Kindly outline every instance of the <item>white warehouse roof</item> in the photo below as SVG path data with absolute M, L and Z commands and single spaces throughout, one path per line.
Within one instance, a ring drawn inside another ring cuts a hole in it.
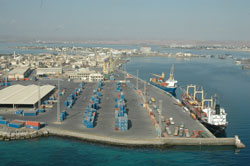
M 18 85 L 13 85 L 4 89 L 0 90 L 0 104 L 18 104 L 33 105 L 39 101 L 38 98 L 38 96 L 39 90 L 37 85 L 22 86 L 24 85 L 16 84 Z M 43 85 L 45 86 L 40 86 L 40 100 L 50 92 L 55 89 L 55 86 L 49 85 Z
M 15 68 L 8 73 L 9 75 L 16 74 L 23 74 L 30 68 L 28 67 L 19 67 Z

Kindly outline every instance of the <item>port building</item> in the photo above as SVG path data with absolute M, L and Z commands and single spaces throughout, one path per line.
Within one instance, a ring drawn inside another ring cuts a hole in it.
M 29 76 L 31 72 L 30 68 L 28 67 L 19 67 L 15 68 L 8 73 L 8 78 L 11 79 L 23 79 Z
M 45 85 L 41 86 L 33 85 L 23 86 L 25 85 L 16 84 L 0 90 L 0 107 L 11 107 L 15 108 L 22 107 L 36 107 L 38 104 L 39 100 L 44 101 L 42 100 L 47 99 L 54 93 L 55 87 L 56 86 L 49 85 Z
M 103 74 L 100 73 L 93 70 L 89 70 L 89 68 L 82 68 L 75 71 L 69 71 L 65 73 L 65 75 L 68 79 L 79 80 L 83 80 L 89 82 L 94 82 L 103 81 L 104 79 L 104 78 Z
M 57 75 L 61 75 L 63 71 L 62 68 L 37 68 L 36 71 L 37 76 L 48 76 Z

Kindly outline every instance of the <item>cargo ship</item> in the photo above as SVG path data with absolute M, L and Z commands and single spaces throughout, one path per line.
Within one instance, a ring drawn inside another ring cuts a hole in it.
M 204 99 L 204 93 L 203 89 L 199 90 L 196 89 L 196 85 L 188 85 L 187 88 L 186 92 L 184 92 L 181 96 L 182 103 L 187 107 L 192 114 L 193 115 L 207 128 L 214 134 L 224 133 L 228 123 L 226 118 L 227 114 L 224 108 L 220 107 L 220 105 L 216 103 L 216 95 L 210 99 Z M 189 93 L 189 89 L 193 87 L 193 94 Z M 201 94 L 201 100 L 197 99 L 197 94 Z M 205 103 L 209 103 L 206 106 Z
M 155 78 L 150 78 L 150 83 L 155 86 L 165 91 L 170 93 L 174 96 L 176 96 L 176 92 L 175 92 L 176 90 L 178 81 L 174 79 L 174 65 L 172 65 L 170 73 L 169 79 L 165 81 L 164 78 L 165 78 L 165 74 L 166 73 L 162 72 L 162 75 L 159 75 L 151 73 L 153 75 L 157 77 Z

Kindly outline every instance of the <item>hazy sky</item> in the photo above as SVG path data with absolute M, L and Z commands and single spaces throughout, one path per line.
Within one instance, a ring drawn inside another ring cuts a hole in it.
M 11 37 L 16 39 L 21 37 L 30 39 L 55 40 L 61 39 L 66 40 L 87 40 L 92 39 L 96 40 L 101 39 L 105 40 L 116 39 L 135 40 L 152 39 L 177 40 L 250 40 L 250 0 L 0 0 L 0 39 Z

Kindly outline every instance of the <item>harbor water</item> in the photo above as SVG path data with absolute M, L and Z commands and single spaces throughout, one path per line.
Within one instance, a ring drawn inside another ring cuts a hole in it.
M 240 66 L 236 66 L 231 58 L 227 58 L 222 60 L 217 58 L 196 58 L 186 59 L 182 58 L 154 57 L 133 57 L 126 66 L 127 72 L 135 75 L 138 68 L 140 78 L 147 80 L 151 77 L 150 73 L 161 74 L 163 71 L 167 77 L 173 63 L 175 66 L 174 78 L 178 81 L 178 85 L 182 87 L 188 84 L 195 84 L 203 87 L 206 93 L 207 99 L 216 93 L 218 97 L 218 102 L 224 107 L 228 114 L 227 118 L 229 123 L 226 132 L 228 137 L 232 137 L 237 134 L 246 146 L 246 148 L 238 151 L 231 147 L 189 147 L 171 147 L 163 149 L 147 148 L 123 148 L 110 146 L 106 145 L 94 144 L 72 139 L 56 137 L 45 137 L 29 140 L 25 140 L 5 142 L 0 141 L 0 165 L 13 165 L 17 166 L 26 165 L 62 165 L 119 165 L 143 165 L 147 166 L 156 165 L 232 165 L 248 165 L 250 158 L 250 129 L 249 119 L 250 115 L 250 71 L 242 70 Z M 204 52 L 200 50 L 193 50 L 197 53 L 219 55 L 226 53 L 222 51 Z M 234 56 L 247 56 L 247 53 L 237 52 L 230 52 Z M 160 51 L 179 52 L 186 50 L 171 50 L 163 49 Z M 4 51 L 4 53 L 11 53 L 13 50 L 7 47 L 6 48 L 8 52 Z M 177 98 L 182 93 L 178 88 L 177 93 Z

